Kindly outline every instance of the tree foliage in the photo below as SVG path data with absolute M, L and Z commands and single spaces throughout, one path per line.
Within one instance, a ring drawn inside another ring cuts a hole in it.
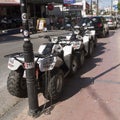
M 119 1 L 117 7 L 118 5 L 118 11 L 120 14 L 120 3 Z

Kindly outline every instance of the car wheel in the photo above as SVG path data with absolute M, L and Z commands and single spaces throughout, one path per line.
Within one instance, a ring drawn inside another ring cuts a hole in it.
M 95 48 L 97 45 L 97 36 L 95 36 L 94 45 Z
M 64 81 L 63 77 L 64 75 L 62 70 L 57 70 L 54 72 L 56 72 L 49 80 L 47 88 L 47 91 L 46 89 L 47 92 L 43 92 L 43 95 L 46 99 L 51 100 L 56 100 L 61 97 L 62 91 L 63 91 Z

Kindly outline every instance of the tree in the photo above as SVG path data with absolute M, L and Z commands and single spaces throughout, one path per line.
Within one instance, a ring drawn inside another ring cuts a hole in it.
M 118 5 L 118 13 L 120 13 L 120 3 L 119 1 L 117 7 Z

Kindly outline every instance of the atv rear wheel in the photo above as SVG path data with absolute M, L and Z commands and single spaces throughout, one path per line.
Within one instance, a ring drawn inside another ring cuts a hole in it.
M 98 46 L 97 45 L 97 36 L 95 36 L 94 47 Z
M 85 53 L 83 49 L 80 54 L 80 59 L 79 57 L 80 61 L 80 65 L 78 66 L 82 67 L 84 65 L 85 59 Z
M 88 51 L 88 55 L 86 56 L 91 57 L 93 54 L 94 48 L 94 44 L 93 41 L 91 41 L 89 42 Z
M 54 73 L 50 79 L 48 78 L 49 79 L 48 82 L 47 90 L 45 91 L 48 91 L 43 93 L 43 94 L 46 99 L 51 100 L 58 100 L 56 99 L 60 98 L 61 94 L 62 94 L 63 88 L 64 83 L 63 76 L 64 75 L 62 70 L 57 70 L 56 69 L 55 74 Z
M 76 73 L 78 69 L 78 65 L 79 61 L 77 57 L 77 55 L 75 56 L 73 56 L 71 63 L 71 69 L 70 74 L 72 75 Z
M 23 74 L 22 75 L 23 71 L 21 74 L 21 71 L 11 71 L 8 77 L 7 84 L 7 88 L 10 94 L 17 97 L 22 98 L 26 98 L 27 96 L 27 90 L 26 79 L 22 77 L 24 76 L 22 76 Z

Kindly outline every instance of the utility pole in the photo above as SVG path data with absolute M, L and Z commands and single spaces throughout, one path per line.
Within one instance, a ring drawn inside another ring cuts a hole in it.
M 33 117 L 38 115 L 38 108 L 39 110 L 38 104 L 38 100 L 37 91 L 35 79 L 35 66 L 34 61 L 33 46 L 31 42 L 30 41 L 30 36 L 29 31 L 28 20 L 27 5 L 27 0 L 20 0 L 21 10 L 21 14 L 23 29 L 24 42 L 23 47 L 24 55 L 24 59 L 26 72 L 26 76 L 27 90 L 28 95 L 29 109 L 29 115 L 33 116 Z
M 111 0 L 111 9 L 110 13 L 112 16 L 112 12 L 113 0 Z
M 97 17 L 99 14 L 99 0 L 97 0 Z
M 93 15 L 92 4 L 92 0 L 91 1 L 91 15 Z

